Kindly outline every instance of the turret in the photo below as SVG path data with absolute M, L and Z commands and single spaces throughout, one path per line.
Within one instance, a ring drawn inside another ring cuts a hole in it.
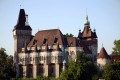
M 28 15 L 25 15 L 25 13 L 24 9 L 20 9 L 19 15 L 18 18 L 17 23 L 14 27 L 13 31 L 14 43 L 14 52 L 19 53 L 21 52 L 22 48 L 26 47 L 25 46 L 25 41 L 27 45 L 29 42 L 30 42 L 32 34 L 32 30 L 28 23 Z
M 110 57 L 106 51 L 104 47 L 102 47 L 99 54 L 98 53 L 97 60 L 97 65 L 98 65 L 100 69 L 102 69 L 104 65 L 108 63 L 108 64 L 112 62 L 110 62 Z
M 85 48 L 85 47 L 89 47 L 88 48 L 92 53 L 93 61 L 96 61 L 97 52 L 98 44 L 97 36 L 95 28 L 93 31 L 90 26 L 90 21 L 88 20 L 88 16 L 87 14 L 86 19 L 84 24 L 84 28 L 83 32 L 79 31 L 78 38 L 80 40 L 85 44 L 87 45 L 85 46 L 81 46 Z

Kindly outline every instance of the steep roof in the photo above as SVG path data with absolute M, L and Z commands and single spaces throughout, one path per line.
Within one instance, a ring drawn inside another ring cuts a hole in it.
M 84 29 L 82 33 L 82 38 L 97 38 L 97 35 L 95 31 L 93 32 L 90 27 L 91 26 L 86 25 L 85 24 Z
M 49 30 L 44 30 L 37 32 L 33 38 L 28 45 L 28 47 L 34 46 L 35 45 L 39 46 L 44 45 L 47 43 L 49 47 L 50 45 L 51 47 L 51 45 L 59 43 L 59 45 L 65 45 L 64 39 L 63 35 L 59 29 L 51 29 Z
M 104 47 L 102 47 L 99 54 L 98 54 L 97 58 L 101 58 L 110 59 L 110 57 L 107 53 Z
M 120 55 L 111 55 L 111 60 L 112 62 L 119 61 L 120 61 Z
M 86 16 L 86 20 L 84 25 L 84 29 L 82 33 L 80 32 L 82 31 L 79 31 L 78 38 L 81 38 L 79 39 L 84 38 L 82 39 L 91 38 L 97 38 L 96 31 L 94 30 L 93 32 L 90 27 L 90 23 L 88 19 L 88 16 Z
M 77 38 L 75 37 L 67 37 L 66 40 L 67 40 L 66 43 L 68 46 L 69 47 L 79 47 L 79 42 Z
M 13 31 L 16 30 L 32 30 L 32 28 L 31 27 L 27 25 L 28 26 L 25 26 L 26 16 L 25 18 L 25 13 L 24 9 L 20 9 L 20 10 L 17 23 L 14 27 Z

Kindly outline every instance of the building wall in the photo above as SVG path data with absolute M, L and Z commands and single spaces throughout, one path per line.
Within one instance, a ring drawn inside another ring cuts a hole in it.
M 64 54 L 63 56 L 64 52 L 62 51 L 55 51 L 49 52 L 43 51 L 45 52 L 38 52 L 24 53 L 23 52 L 18 54 L 19 62 L 18 61 L 19 67 L 22 65 L 23 70 L 22 74 L 23 72 L 23 77 L 31 77 L 35 78 L 40 74 L 42 74 L 44 76 L 50 76 L 59 77 L 59 74 L 62 69 L 61 70 L 62 66 L 60 66 L 62 63 L 64 58 Z M 29 65 L 33 66 L 32 67 L 32 72 L 30 72 L 34 75 L 29 75 L 29 71 L 28 73 L 26 69 L 28 68 L 29 70 Z M 43 69 L 42 73 L 37 72 L 37 70 L 40 70 L 38 69 Z M 53 70 L 51 75 L 51 69 Z M 24 47 L 22 50 L 24 51 Z M 32 48 L 30 49 L 35 49 L 33 48 Z
M 97 59 L 97 64 L 100 69 L 102 69 L 105 64 L 107 64 L 111 63 L 110 59 L 100 58 Z
M 14 38 L 14 52 L 20 53 L 22 48 L 26 46 L 24 45 L 27 45 L 29 42 L 31 38 L 31 34 L 32 34 L 30 30 L 14 30 L 13 34 Z

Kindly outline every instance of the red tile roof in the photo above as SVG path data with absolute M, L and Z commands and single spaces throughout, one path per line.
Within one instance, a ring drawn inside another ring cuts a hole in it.
M 37 32 L 33 38 L 28 45 L 28 47 L 34 46 L 36 43 L 37 46 L 41 46 L 45 44 L 46 44 L 47 41 L 48 46 L 52 46 L 52 45 L 57 43 L 58 41 L 59 45 L 65 45 L 65 43 L 63 35 L 59 29 L 52 29 L 50 30 L 44 30 Z M 57 39 L 56 43 L 53 41 L 56 39 L 57 37 Z
M 103 58 L 110 59 L 110 57 L 107 53 L 104 47 L 102 47 L 99 54 L 98 54 L 97 58 Z
M 91 38 L 97 38 L 97 36 L 95 30 L 93 31 L 95 32 L 91 31 L 91 29 L 89 25 L 84 25 L 84 29 L 82 33 L 80 32 L 79 31 L 78 38 L 82 39 Z
M 112 62 L 116 61 L 120 61 L 120 55 L 111 55 L 111 60 Z
M 66 43 L 68 46 L 69 47 L 79 47 L 79 42 L 77 38 L 75 37 L 67 37 L 66 40 L 67 40 Z

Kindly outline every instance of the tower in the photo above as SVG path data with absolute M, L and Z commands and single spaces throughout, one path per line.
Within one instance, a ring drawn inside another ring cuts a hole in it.
M 16 54 L 20 53 L 23 47 L 25 47 L 25 45 L 27 45 L 31 39 L 32 35 L 32 30 L 28 23 L 28 15 L 25 15 L 25 13 L 24 9 L 20 9 L 20 10 L 17 23 L 14 27 L 13 31 L 14 43 L 14 52 L 15 54 L 13 55 L 17 55 Z M 15 57 L 17 56 L 14 56 L 14 58 Z
M 98 42 L 95 28 L 92 32 L 90 25 L 90 23 L 88 19 L 88 15 L 87 14 L 86 19 L 84 25 L 84 29 L 82 33 L 80 29 L 79 32 L 78 37 L 81 42 L 82 40 L 82 44 L 83 42 L 85 46 L 86 44 L 86 48 L 87 46 L 91 52 L 93 56 L 92 55 L 94 62 L 96 59 L 97 54 Z
M 100 69 L 103 69 L 103 66 L 106 64 L 110 64 L 111 62 L 110 57 L 106 51 L 104 47 L 102 47 L 99 54 L 98 53 L 97 60 L 97 64 Z

